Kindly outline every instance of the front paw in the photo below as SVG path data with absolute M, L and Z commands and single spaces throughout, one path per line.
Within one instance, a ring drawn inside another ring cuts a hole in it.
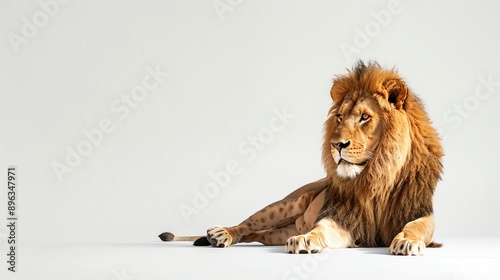
M 396 237 L 392 242 L 389 248 L 389 252 L 390 252 L 395 255 L 402 255 L 413 256 L 411 255 L 418 256 L 423 255 L 424 251 L 426 247 L 424 242 L 420 240 L 412 240 L 404 238 L 400 238 Z
M 207 232 L 207 238 L 210 243 L 213 247 L 221 247 L 219 248 L 229 247 L 232 243 L 233 238 L 232 237 L 228 231 L 224 228 L 220 226 L 215 226 L 213 227 L 208 229 Z
M 309 254 L 320 253 L 323 248 L 322 244 L 318 237 L 309 233 L 307 234 L 290 237 L 287 241 L 285 245 L 285 252 L 292 254 Z

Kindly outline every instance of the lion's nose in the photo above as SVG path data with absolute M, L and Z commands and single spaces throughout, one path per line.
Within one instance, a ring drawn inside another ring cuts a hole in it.
M 346 148 L 350 145 L 350 141 L 342 142 L 335 142 L 331 141 L 331 145 L 340 152 L 342 149 Z

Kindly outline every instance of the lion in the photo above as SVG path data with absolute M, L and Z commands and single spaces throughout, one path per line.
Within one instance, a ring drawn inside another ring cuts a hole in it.
M 426 247 L 440 247 L 441 244 L 431 242 L 434 231 L 433 196 L 437 183 L 441 178 L 443 151 L 437 131 L 433 127 L 421 101 L 408 87 L 395 69 L 385 70 L 376 62 L 364 63 L 360 61 L 345 75 L 335 77 L 330 93 L 333 103 L 324 126 L 324 141 L 322 147 L 322 158 L 327 177 L 297 189 L 284 198 L 265 207 L 236 226 L 230 227 L 215 226 L 207 230 L 207 235 L 200 237 L 176 237 L 170 233 L 164 233 L 159 236 L 163 241 L 178 240 L 195 241 L 194 245 L 211 245 L 215 247 L 227 247 L 242 242 L 259 242 L 265 245 L 285 245 L 285 252 L 295 254 L 309 254 L 320 253 L 326 248 L 389 247 L 389 252 L 398 255 L 422 255 Z

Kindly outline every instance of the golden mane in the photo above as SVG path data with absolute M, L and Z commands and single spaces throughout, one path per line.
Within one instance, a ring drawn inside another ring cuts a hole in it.
M 327 216 L 334 219 L 345 229 L 352 233 L 356 246 L 388 246 L 395 235 L 402 230 L 402 226 L 413 220 L 433 213 L 433 192 L 442 172 L 441 158 L 443 153 L 438 134 L 432 126 L 421 101 L 411 92 L 395 70 L 385 70 L 375 63 L 365 64 L 360 62 L 347 75 L 335 77 L 331 92 L 331 96 L 334 103 L 329 112 L 329 117 L 325 123 L 325 129 L 322 158 L 330 183 L 325 203 L 317 220 Z M 362 94 L 371 94 L 380 106 L 382 129 L 380 142 L 366 168 L 354 179 L 339 177 L 335 171 L 337 166 L 331 155 L 331 138 L 335 119 L 330 116 L 346 101 L 356 101 Z

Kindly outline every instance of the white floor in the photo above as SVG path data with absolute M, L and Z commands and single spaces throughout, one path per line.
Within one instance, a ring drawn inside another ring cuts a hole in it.
M 267 247 L 257 244 L 243 244 L 224 249 L 207 247 L 193 247 L 190 242 L 167 243 L 160 242 L 77 245 L 40 246 L 35 248 L 24 248 L 18 252 L 18 273 L 8 273 L 4 264 L 0 274 L 2 279 L 63 279 L 67 280 L 88 279 L 123 280 L 170 279 L 359 279 L 500 279 L 500 239 L 449 239 L 443 240 L 445 247 L 437 249 L 427 249 L 425 255 L 420 257 L 393 256 L 387 253 L 387 248 L 355 249 L 330 250 L 316 255 L 295 255 L 285 254 L 283 246 Z

